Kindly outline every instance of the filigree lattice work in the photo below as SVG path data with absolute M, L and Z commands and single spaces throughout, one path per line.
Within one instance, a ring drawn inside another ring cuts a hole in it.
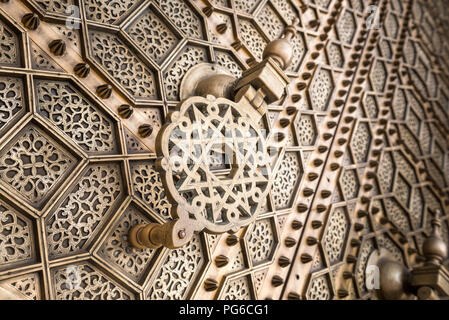
M 254 26 L 251 21 L 244 19 L 239 20 L 240 31 L 240 35 L 243 41 L 254 56 L 259 60 L 261 60 L 263 51 L 267 44 L 267 42 Z
M 251 300 L 252 296 L 249 281 L 247 276 L 242 276 L 242 277 L 232 280 L 228 283 L 228 286 L 224 288 L 224 293 L 222 299 L 225 300 Z
M 275 235 L 273 231 L 273 227 L 270 219 L 264 219 L 255 222 L 249 238 L 248 239 L 248 247 L 250 256 L 254 264 L 259 264 L 267 261 L 274 249 L 275 241 Z
M 341 180 L 340 179 L 343 192 L 347 200 L 353 199 L 353 198 L 357 197 L 359 188 L 359 181 L 358 177 L 357 172 L 356 170 L 345 170 L 342 175 Z
M 177 27 L 183 31 L 187 36 L 201 39 L 204 33 L 201 18 L 189 7 L 185 1 L 181 0 L 159 0 L 158 3 L 163 12 L 169 16 L 171 20 L 175 23 Z
M 324 111 L 327 109 L 329 100 L 334 88 L 334 84 L 333 84 L 331 71 L 324 69 L 320 69 L 315 75 L 310 87 L 309 92 L 310 97 L 312 106 L 314 110 L 320 111 Z
M 36 0 L 36 1 L 41 8 L 48 13 L 54 13 L 64 15 L 69 15 L 70 13 L 71 12 L 66 12 L 70 6 L 74 6 L 76 3 L 72 0 L 61 0 L 57 1 L 51 0 Z
M 135 20 L 127 30 L 129 34 L 148 55 L 160 65 L 177 43 L 178 39 L 163 20 L 159 18 L 155 12 L 153 12 L 152 8 L 148 8 L 137 20 Z
M 337 26 L 338 35 L 341 41 L 345 43 L 349 44 L 351 43 L 356 30 L 356 25 L 354 17 L 352 13 L 348 11 L 345 11 L 341 17 L 339 19 Z
M 103 23 L 112 24 L 121 18 L 133 4 L 137 2 L 136 0 L 105 0 L 101 1 L 97 0 L 85 0 L 85 6 L 86 16 L 88 19 Z
M 0 44 L 1 42 L 0 51 L 0 65 L 18 65 L 20 55 L 19 52 L 18 38 L 14 32 L 0 19 Z
M 139 282 L 145 274 L 151 260 L 155 253 L 155 250 L 149 249 L 136 249 L 131 247 L 126 239 L 129 231 L 132 227 L 138 224 L 144 224 L 149 223 L 152 221 L 142 213 L 133 205 L 127 209 L 118 223 L 112 228 L 112 232 L 106 239 L 99 252 L 102 257 L 111 261 L 116 267 L 127 275 L 132 279 Z
M 28 274 L 10 279 L 0 282 L 0 284 L 6 284 L 12 287 L 17 290 L 26 297 L 32 300 L 36 300 L 41 298 L 40 286 L 40 282 L 39 277 L 37 273 Z
M 53 270 L 52 269 L 55 294 L 55 298 L 58 300 L 129 300 L 135 298 L 133 293 L 126 289 L 101 271 L 89 263 L 80 263 L 72 265 L 60 267 Z
M 18 114 L 24 107 L 24 98 L 23 93 L 24 89 L 22 80 L 17 78 L 0 76 L 0 132 L 6 125 L 14 120 Z
M 344 207 L 339 207 L 334 209 L 330 216 L 328 221 L 326 231 L 323 238 L 323 245 L 324 249 L 327 254 L 329 260 L 331 264 L 338 262 L 341 258 L 343 250 L 347 232 L 349 228 L 349 222 L 346 215 Z
M 46 230 L 49 254 L 52 258 L 63 255 L 74 253 L 82 249 L 97 229 L 99 225 L 110 212 L 111 208 L 119 197 L 123 188 L 121 179 L 120 166 L 117 164 L 101 164 L 99 165 L 91 165 L 83 176 L 56 210 L 55 212 L 46 219 Z
M 133 181 L 134 193 L 159 215 L 166 219 L 170 218 L 170 208 L 171 206 L 167 199 L 165 191 L 161 181 L 159 172 L 155 171 L 154 162 L 144 161 L 146 162 L 135 162 L 131 163 L 131 172 Z
M 54 124 L 84 149 L 89 152 L 110 152 L 115 151 L 116 147 L 115 130 L 114 131 L 113 121 L 96 107 L 68 82 L 62 81 L 39 80 L 36 84 L 37 92 L 37 105 L 39 111 Z
M 186 46 L 176 59 L 170 66 L 164 74 L 164 85 L 166 90 L 167 98 L 170 100 L 179 100 L 179 87 L 182 79 L 187 71 L 192 67 L 199 63 L 207 61 L 207 56 L 206 49 L 202 47 L 190 46 Z
M 61 181 L 63 177 L 67 176 L 76 163 L 76 159 L 70 154 L 59 144 L 39 129 L 33 126 L 29 126 L 17 135 L 10 148 L 2 150 L 0 154 L 0 179 L 28 200 L 34 206 L 39 207 L 43 201 L 48 197 L 52 189 Z
M 283 209 L 289 205 L 293 190 L 299 180 L 302 173 L 301 168 L 300 159 L 297 153 L 291 152 L 286 152 L 284 158 L 281 162 L 280 166 L 276 175 L 274 179 L 272 190 L 272 195 L 274 200 L 274 204 L 276 209 Z
M 204 249 L 199 235 L 194 235 L 191 241 L 183 247 L 175 250 L 171 250 L 162 264 L 156 278 L 152 284 L 148 292 L 147 298 L 153 300 L 177 300 L 185 298 L 196 274 L 200 271 L 204 261 Z
M 108 73 L 130 93 L 133 97 L 152 99 L 157 99 L 158 96 L 155 76 L 152 70 L 147 66 L 115 35 L 103 32 L 95 32 L 90 33 L 91 48 L 94 59 L 105 68 Z
M 367 158 L 371 140 L 371 134 L 369 126 L 367 122 L 360 122 L 358 125 L 356 130 L 353 136 L 350 144 L 356 161 L 359 162 L 365 162 Z
M 8 205 L 0 199 L 0 271 L 12 264 L 30 261 L 33 257 L 32 246 L 33 236 L 31 222 L 27 219 L 23 217 Z
M 314 145 L 316 139 L 317 133 L 316 124 L 313 115 L 303 114 L 299 117 L 298 117 L 295 123 L 296 125 L 296 129 L 298 133 L 299 141 L 299 145 L 304 146 L 310 146 Z
M 268 3 L 263 8 L 257 15 L 256 19 L 261 25 L 265 32 L 269 36 L 271 40 L 278 39 L 282 34 L 284 30 L 285 26 L 281 19 Z
M 312 279 L 307 292 L 306 296 L 308 300 L 329 300 L 331 296 L 331 294 L 327 275 L 321 275 L 323 276 L 315 277 Z

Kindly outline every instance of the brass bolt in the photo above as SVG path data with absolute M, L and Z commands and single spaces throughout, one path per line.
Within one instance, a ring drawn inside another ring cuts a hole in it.
M 287 237 L 284 242 L 287 247 L 291 247 L 295 246 L 297 242 L 296 241 L 295 239 L 291 237 Z
M 215 259 L 215 263 L 218 268 L 220 268 L 226 266 L 229 262 L 229 258 L 224 255 L 218 255 Z
M 21 21 L 25 27 L 31 30 L 35 30 L 39 27 L 40 23 L 40 20 L 38 15 L 34 13 L 28 13 L 23 16 Z
M 74 71 L 77 76 L 81 78 L 86 78 L 90 72 L 90 66 L 86 63 L 79 63 L 74 67 Z

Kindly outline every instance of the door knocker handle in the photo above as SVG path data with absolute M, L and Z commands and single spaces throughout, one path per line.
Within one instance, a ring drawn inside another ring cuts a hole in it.
M 216 234 L 228 232 L 236 232 L 256 219 L 271 187 L 272 179 L 272 160 L 266 138 L 259 128 L 258 123 L 267 110 L 267 105 L 283 98 L 289 80 L 284 71 L 292 61 L 293 51 L 290 41 L 297 31 L 293 24 L 286 28 L 283 38 L 270 42 L 265 48 L 262 61 L 249 69 L 238 79 L 228 74 L 217 66 L 208 64 L 199 65 L 187 73 L 181 86 L 181 97 L 185 98 L 179 103 L 177 111 L 169 113 L 167 122 L 161 129 L 156 137 L 157 168 L 169 200 L 172 205 L 171 214 L 172 220 L 163 224 L 152 223 L 136 225 L 129 231 L 129 241 L 135 248 L 157 248 L 162 246 L 172 249 L 185 245 L 192 237 L 195 232 L 204 231 Z

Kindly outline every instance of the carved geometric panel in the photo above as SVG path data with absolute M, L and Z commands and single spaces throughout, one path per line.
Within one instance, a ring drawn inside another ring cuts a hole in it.
M 185 299 L 188 292 L 194 283 L 192 281 L 201 269 L 205 262 L 205 250 L 200 235 L 195 235 L 190 242 L 181 248 L 169 251 L 156 274 L 156 278 L 154 280 L 147 293 L 147 299 L 156 300 L 174 300 Z
M 334 88 L 331 71 L 324 69 L 320 69 L 318 73 L 316 73 L 309 89 L 309 93 L 312 105 L 314 110 L 320 111 L 324 111 L 327 109 L 329 100 Z
M 83 262 L 60 267 L 57 267 L 52 270 L 52 276 L 55 299 L 60 300 L 128 300 L 135 299 L 135 295 L 131 291 L 115 281 L 109 276 L 92 264 L 87 262 Z
M 278 209 L 282 209 L 288 207 L 292 196 L 292 192 L 299 181 L 302 174 L 302 168 L 300 158 L 298 154 L 294 152 L 286 152 L 283 159 L 280 163 L 280 166 L 278 172 L 274 178 L 273 186 L 272 190 L 272 194 L 274 201 L 274 206 Z
M 27 125 L 11 142 L 9 148 L 4 148 L 0 153 L 0 180 L 5 183 L 7 187 L 19 193 L 34 207 L 39 208 L 51 194 L 54 190 L 71 172 L 77 162 L 75 157 L 67 149 L 57 142 L 35 125 Z
M 249 281 L 248 276 L 244 276 L 230 281 L 224 289 L 224 292 L 221 298 L 223 300 L 251 300 L 253 299 Z
M 36 80 L 37 100 L 37 107 L 39 112 L 78 144 L 85 150 L 89 152 L 108 153 L 116 151 L 117 147 L 116 142 L 116 135 L 113 120 L 102 112 L 72 85 L 66 81 Z
M 93 164 L 89 166 L 77 183 L 46 219 L 46 231 L 49 255 L 52 259 L 53 258 L 76 253 L 85 248 L 87 244 L 93 240 L 93 236 L 98 230 L 100 226 L 106 222 L 106 218 L 111 214 L 116 201 L 123 196 L 123 184 L 120 165 L 116 163 L 105 163 L 103 164 Z
M 6 127 L 10 126 L 11 124 L 15 122 L 20 115 L 24 113 L 25 101 L 24 92 L 24 85 L 22 80 L 18 78 L 14 77 L 10 77 L 0 76 L 0 134 L 4 133 Z
M 127 240 L 129 230 L 135 225 L 153 222 L 152 220 L 135 205 L 130 205 L 121 216 L 120 220 L 112 227 L 111 232 L 105 240 L 99 251 L 99 255 L 112 265 L 132 279 L 132 280 L 141 282 L 149 268 L 153 259 L 156 254 L 156 250 L 148 249 L 140 249 L 132 248 Z
M 2 270 L 18 264 L 28 263 L 32 262 L 35 256 L 34 249 L 34 232 L 32 222 L 14 209 L 5 202 L 0 199 L 0 270 Z
M 265 262 L 270 259 L 276 244 L 276 235 L 274 231 L 274 227 L 273 222 L 268 217 L 267 219 L 259 220 L 255 222 L 247 241 L 248 245 L 249 254 L 254 265 L 257 265 Z

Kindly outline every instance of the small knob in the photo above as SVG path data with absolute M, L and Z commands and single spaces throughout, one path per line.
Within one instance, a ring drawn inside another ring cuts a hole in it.
M 290 41 L 296 33 L 295 25 L 298 23 L 298 19 L 295 19 L 291 25 L 287 26 L 284 32 L 284 36 L 281 38 L 273 41 L 268 44 L 265 48 L 263 54 L 263 58 L 271 58 L 276 61 L 280 68 L 284 70 L 288 68 L 293 58 L 293 49 L 292 45 Z
M 440 265 L 447 256 L 447 251 L 448 249 L 446 243 L 442 239 L 440 230 L 441 226 L 441 222 L 439 218 L 440 212 L 441 211 L 437 210 L 435 216 L 431 221 L 432 227 L 432 231 L 429 237 L 424 241 L 422 249 L 424 256 L 426 259 L 426 264 L 433 265 Z

